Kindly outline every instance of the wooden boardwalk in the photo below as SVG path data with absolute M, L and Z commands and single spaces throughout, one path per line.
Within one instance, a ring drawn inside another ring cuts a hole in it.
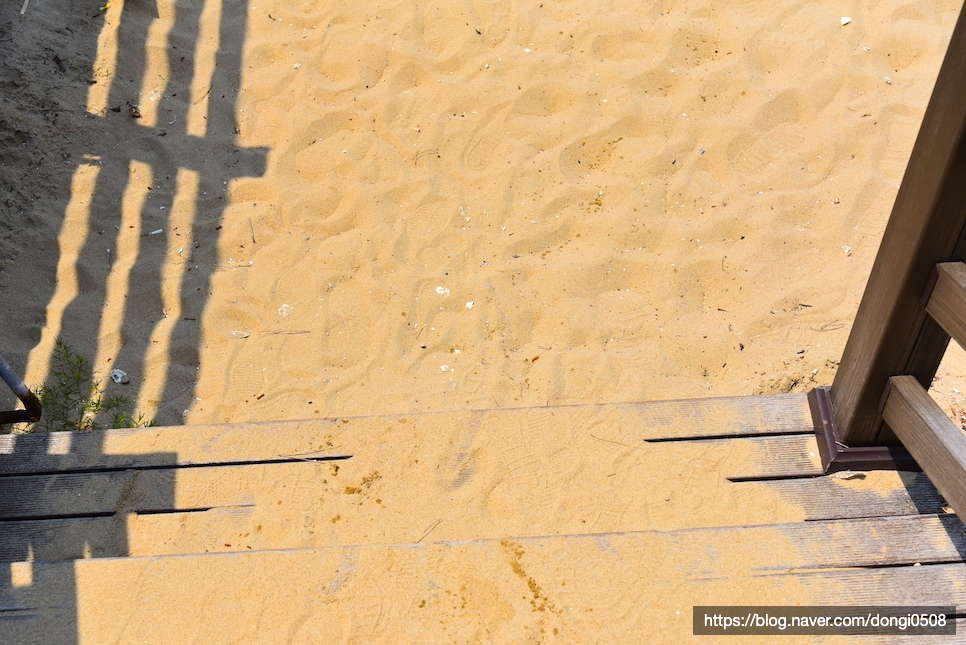
M 0 641 L 7 643 L 352 643 L 479 642 L 640 643 L 721 642 L 714 637 L 691 637 L 694 605 L 966 605 L 966 531 L 922 473 L 890 472 L 823 475 L 805 394 L 779 396 L 577 406 L 251 424 L 118 430 L 103 433 L 0 436 L 0 554 L 10 572 L 0 587 Z M 901 642 L 900 637 L 784 637 L 782 642 Z M 727 636 L 727 643 L 765 642 L 766 638 Z M 966 642 L 960 635 L 932 642 Z

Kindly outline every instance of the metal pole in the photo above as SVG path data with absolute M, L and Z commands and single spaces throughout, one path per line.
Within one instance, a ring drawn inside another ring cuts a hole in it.
M 5 360 L 0 355 L 0 377 L 23 403 L 25 410 L 4 411 L 0 413 L 0 424 L 5 424 L 23 422 L 36 422 L 40 420 L 42 413 L 42 406 L 36 395 L 30 391 Z

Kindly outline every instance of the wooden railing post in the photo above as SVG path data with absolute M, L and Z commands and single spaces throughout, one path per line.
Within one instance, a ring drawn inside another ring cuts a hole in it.
M 849 446 L 865 446 L 897 442 L 893 433 L 883 426 L 882 403 L 890 377 L 903 374 L 914 376 L 927 390 L 950 339 L 944 330 L 926 313 L 924 295 L 928 297 L 929 282 L 937 262 L 966 260 L 966 49 L 966 12 L 961 11 L 916 141 L 834 382 L 831 388 L 831 400 L 841 442 Z

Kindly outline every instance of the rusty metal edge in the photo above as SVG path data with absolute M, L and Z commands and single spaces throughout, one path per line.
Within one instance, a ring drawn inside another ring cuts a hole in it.
M 842 444 L 835 421 L 830 392 L 831 387 L 818 387 L 812 389 L 807 396 L 823 468 L 826 474 L 848 470 L 895 470 L 921 472 L 921 468 L 902 445 L 849 447 Z
M 42 405 L 39 399 L 23 382 L 4 359 L 0 355 L 0 380 L 4 381 L 25 406 L 25 410 L 0 411 L 0 424 L 7 424 L 25 422 L 36 422 L 40 420 L 42 415 Z

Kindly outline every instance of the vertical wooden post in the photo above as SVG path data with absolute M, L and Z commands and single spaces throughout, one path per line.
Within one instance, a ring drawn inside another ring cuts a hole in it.
M 961 11 L 910 159 L 832 388 L 831 397 L 841 441 L 850 447 L 896 442 L 893 432 L 883 427 L 880 405 L 890 376 L 913 375 L 927 390 L 948 344 L 949 336 L 925 312 L 923 295 L 937 262 L 966 260 L 966 241 L 963 236 L 966 225 L 966 12 Z

